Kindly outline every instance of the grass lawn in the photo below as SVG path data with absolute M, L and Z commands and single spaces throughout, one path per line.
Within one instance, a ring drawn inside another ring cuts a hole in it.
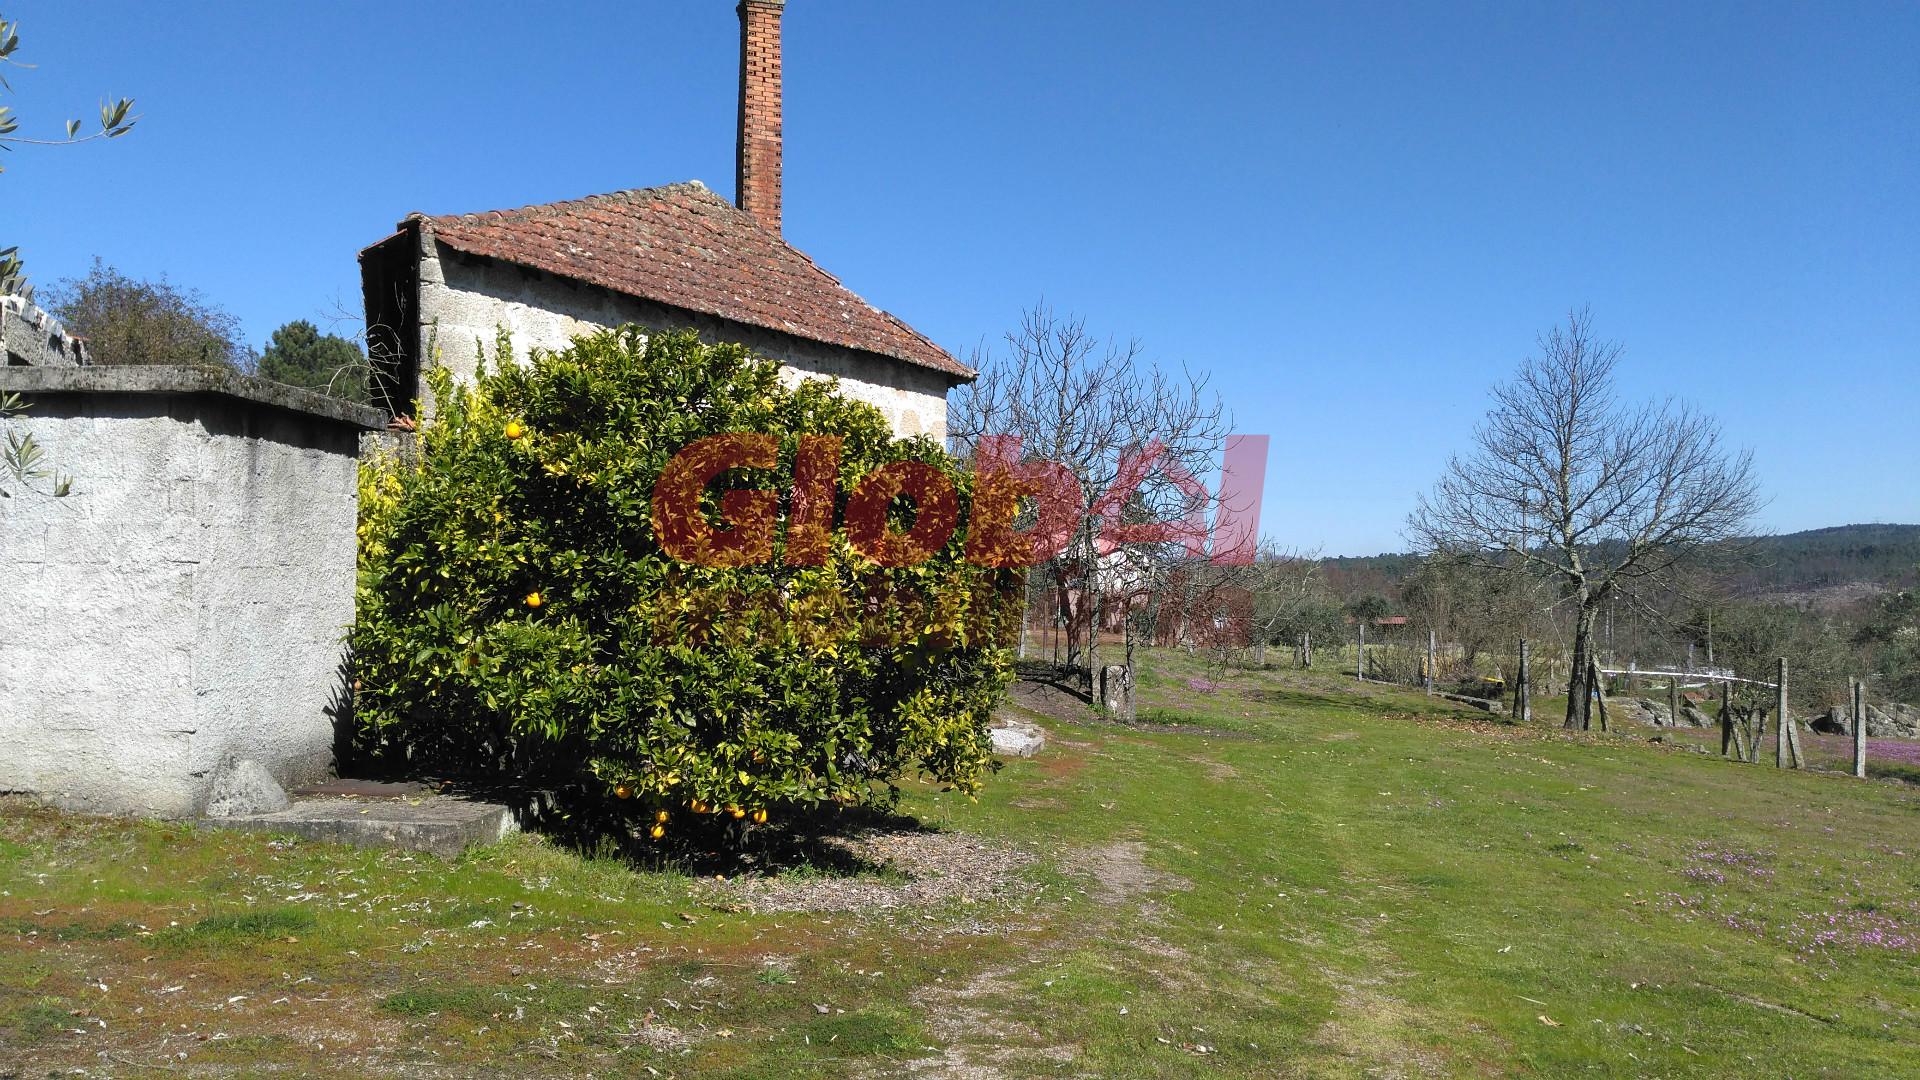
M 570 853 L 528 836 L 450 862 L 169 824 L 90 819 L 0 802 L 0 1074 L 170 1075 L 881 1076 L 1920 1076 L 1920 787 L 1733 764 L 1648 734 L 1563 736 L 1551 714 L 1527 729 L 1432 705 L 1418 695 L 1311 673 L 1207 673 L 1185 655 L 1155 655 L 1142 678 L 1146 725 L 1119 728 L 1050 707 L 1048 749 L 1001 772 L 978 803 L 928 789 L 911 791 L 905 808 L 948 841 L 1004 854 L 1005 877 L 917 895 L 910 874 L 795 866 L 778 882 L 724 882 Z M 863 889 L 885 901 L 826 911 L 775 910 L 757 885 Z

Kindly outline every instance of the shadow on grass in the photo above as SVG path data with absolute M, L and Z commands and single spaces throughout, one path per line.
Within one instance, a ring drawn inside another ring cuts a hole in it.
M 1364 696 L 1349 694 L 1338 695 L 1322 692 L 1291 688 L 1258 688 L 1241 691 L 1248 699 L 1264 705 L 1377 718 L 1383 713 L 1383 703 Z M 1442 706 L 1436 703 L 1436 710 L 1455 711 L 1449 706 Z
M 657 841 L 648 832 L 654 821 L 651 806 L 622 812 L 625 805 L 583 800 L 570 806 L 546 793 L 511 793 L 493 789 L 488 796 L 514 807 L 522 828 L 588 858 L 620 860 L 637 870 L 682 873 L 698 877 L 803 875 L 826 878 L 898 878 L 898 871 L 849 850 L 848 841 L 877 835 L 939 832 L 912 817 L 877 808 L 831 807 L 797 813 L 768 825 L 751 826 L 721 814 L 698 815 L 682 810 L 670 817 L 666 835 Z

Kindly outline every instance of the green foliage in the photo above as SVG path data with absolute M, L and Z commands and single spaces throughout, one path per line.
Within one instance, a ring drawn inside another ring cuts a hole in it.
M 30 434 L 22 434 L 9 429 L 5 431 L 4 445 L 0 447 L 0 473 L 12 478 L 13 483 L 22 487 L 30 486 L 40 480 L 51 480 L 50 493 L 58 498 L 70 494 L 72 479 L 55 473 L 47 466 L 45 453 Z M 0 394 L 0 422 L 9 419 L 28 408 L 22 398 L 16 393 Z M 0 498 L 11 497 L 12 491 L 0 486 Z
M 0 150 L 11 149 L 14 144 L 67 145 L 102 138 L 115 138 L 129 132 L 140 118 L 131 114 L 132 98 L 123 98 L 100 105 L 100 129 L 84 136 L 79 135 L 83 122 L 77 118 L 66 121 L 64 138 L 45 139 L 29 138 L 18 135 L 18 122 L 10 107 L 0 105 Z M 16 294 L 31 297 L 32 288 L 25 275 L 23 262 L 16 247 L 0 248 L 0 295 Z M 5 76 L 6 66 L 23 66 L 13 57 L 19 47 L 18 22 L 0 18 L 0 91 L 10 92 L 12 88 Z
M 1311 636 L 1312 641 L 1327 645 L 1335 645 L 1342 641 L 1350 632 L 1344 607 L 1330 597 L 1318 594 L 1296 608 L 1283 618 L 1272 621 L 1267 641 L 1270 646 L 1297 646 L 1303 634 Z
M 893 440 L 878 410 L 843 398 L 829 381 L 783 387 L 776 366 L 732 345 L 704 346 L 692 334 L 645 334 L 633 326 L 580 339 L 564 353 L 541 353 L 527 366 L 480 372 L 473 388 L 455 388 L 443 370 L 431 376 L 436 406 L 414 464 L 386 459 L 363 468 L 358 620 L 352 632 L 358 737 L 363 751 L 416 770 L 499 775 L 554 791 L 573 813 L 668 814 L 670 835 L 704 811 L 737 831 L 759 810 L 889 802 L 895 780 L 914 771 L 972 793 L 992 768 L 985 725 L 1011 671 L 1005 640 L 1018 606 L 981 598 L 1017 597 L 1018 575 L 963 563 L 959 534 L 923 565 L 883 569 L 855 552 L 837 532 L 823 566 L 785 566 L 783 541 L 767 563 L 722 569 L 682 564 L 661 550 L 651 516 L 654 484 L 671 457 L 696 439 L 719 432 L 762 432 L 780 442 L 778 470 L 735 469 L 712 486 L 785 490 L 799 435 L 831 435 L 845 440 L 836 487 L 841 504 L 857 479 L 886 461 L 924 461 L 952 478 L 964 508 L 970 480 L 931 439 Z
M 211 302 L 195 289 L 180 289 L 165 280 L 149 281 L 131 278 L 96 258 L 86 277 L 63 280 L 50 290 L 49 309 L 74 334 L 86 338 L 96 364 L 201 366 L 228 369 L 246 369 L 252 358 L 242 341 L 238 319 Z
M 1356 620 L 1367 622 L 1391 616 L 1393 609 L 1392 603 L 1384 597 L 1376 594 L 1369 594 L 1358 598 L 1347 605 L 1347 614 Z
M 367 378 L 369 369 L 366 358 L 351 340 L 332 334 L 322 335 L 313 323 L 299 319 L 274 330 L 268 345 L 259 356 L 256 372 L 260 377 L 284 384 L 313 390 L 360 403 L 368 401 Z
M 1774 604 L 1755 602 L 1734 602 L 1721 607 L 1714 616 L 1715 663 L 1752 678 L 1772 679 L 1779 657 L 1788 659 L 1790 707 L 1797 714 L 1846 700 L 1848 676 L 1858 675 L 1858 661 L 1831 617 Z M 1772 689 L 1736 685 L 1735 698 L 1746 698 L 1764 707 L 1772 701 Z
M 1873 613 L 1857 631 L 1855 642 L 1868 650 L 1872 671 L 1880 675 L 1869 684 L 1873 691 L 1889 700 L 1904 702 L 1920 702 L 1920 591 L 1907 590 L 1880 597 Z

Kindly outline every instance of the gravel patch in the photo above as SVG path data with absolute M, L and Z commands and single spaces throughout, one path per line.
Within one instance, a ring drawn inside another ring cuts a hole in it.
M 846 876 L 788 874 L 740 879 L 717 888 L 727 897 L 762 912 L 859 912 L 996 900 L 1027 892 L 1018 875 L 1039 858 L 1034 851 L 962 833 L 871 829 L 822 839 L 820 844 L 839 850 L 852 860 L 872 866 L 876 872 Z

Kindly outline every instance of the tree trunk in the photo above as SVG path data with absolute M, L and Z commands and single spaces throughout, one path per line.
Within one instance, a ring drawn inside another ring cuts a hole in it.
M 1592 673 L 1596 661 L 1592 654 L 1592 640 L 1598 607 L 1589 599 L 1584 599 L 1576 617 L 1566 716 L 1563 727 L 1567 730 L 1589 730 L 1591 721 Z
M 1099 688 L 1100 664 L 1099 639 L 1102 602 L 1098 576 L 1098 559 L 1092 532 L 1088 531 L 1086 545 L 1086 560 L 1084 576 L 1088 627 L 1086 656 L 1087 656 L 1088 691 L 1097 695 Z
M 1058 601 L 1057 654 L 1060 646 L 1064 646 L 1064 658 L 1057 655 L 1056 660 L 1071 668 L 1077 668 L 1081 654 L 1078 626 L 1084 604 L 1076 602 L 1072 566 L 1070 562 L 1059 567 L 1056 573 L 1056 584 Z
M 1599 717 L 1600 729 L 1604 732 L 1609 731 L 1609 716 L 1604 677 L 1601 672 L 1598 658 L 1590 658 L 1591 683 Z

